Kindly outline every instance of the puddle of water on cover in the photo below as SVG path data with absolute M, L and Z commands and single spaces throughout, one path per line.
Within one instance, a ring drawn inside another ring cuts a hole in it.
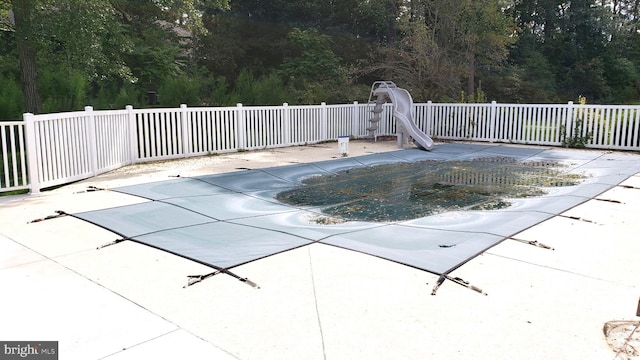
M 544 195 L 548 187 L 577 185 L 585 177 L 575 174 L 567 174 L 562 171 L 564 166 L 557 162 L 549 161 L 519 162 L 509 157 L 490 157 L 464 161 L 437 161 L 433 160 L 411 163 L 396 163 L 344 170 L 332 175 L 317 176 L 304 180 L 304 186 L 279 193 L 276 198 L 281 202 L 298 206 L 321 206 L 325 215 L 337 219 L 333 221 L 318 217 L 317 222 L 325 224 L 348 220 L 356 220 L 382 222 L 408 220 L 453 210 L 488 210 L 509 207 L 509 198 L 521 198 Z

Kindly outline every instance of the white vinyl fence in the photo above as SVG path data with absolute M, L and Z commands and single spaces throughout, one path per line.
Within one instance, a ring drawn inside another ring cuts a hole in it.
M 24 139 L 24 122 L 2 121 L 0 125 L 0 192 L 7 190 L 20 190 L 29 188 L 27 173 L 26 147 Z
M 523 104 L 498 104 L 494 102 L 490 104 L 430 104 L 417 106 L 417 117 L 419 126 L 427 127 L 420 122 L 422 119 L 431 126 L 429 133 L 432 137 L 442 139 L 467 139 L 477 141 L 482 141 L 559 146 L 572 139 L 583 139 L 587 148 L 595 148 L 625 150 L 640 150 L 638 132 L 640 120 L 640 106 L 602 105 L 575 105 L 571 102 L 562 105 L 550 104 L 539 105 Z
M 94 176 L 133 163 L 198 156 L 208 154 L 309 144 L 336 140 L 339 136 L 366 137 L 373 105 L 355 103 L 346 105 L 262 106 L 245 106 L 189 108 L 185 105 L 171 109 L 134 109 L 130 106 L 123 110 L 95 111 L 89 106 L 84 111 L 39 115 L 25 114 L 23 121 L 0 122 L 0 192 L 29 189 L 32 194 L 43 189 Z M 414 104 L 416 125 L 435 139 L 561 146 L 573 139 L 581 141 L 589 148 L 640 151 L 640 106 L 556 104 L 442 104 L 428 103 Z M 392 104 L 386 104 L 376 135 L 395 135 L 395 121 L 392 115 Z

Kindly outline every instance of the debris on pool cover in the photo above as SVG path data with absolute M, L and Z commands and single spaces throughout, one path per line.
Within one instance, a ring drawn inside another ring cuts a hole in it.
M 578 185 L 584 176 L 563 172 L 564 165 L 554 161 L 539 161 L 521 162 L 509 157 L 486 157 L 467 161 L 442 161 L 430 160 L 411 163 L 396 163 L 344 170 L 332 175 L 315 176 L 304 180 L 304 186 L 278 193 L 277 200 L 291 205 L 323 207 L 323 214 L 347 220 L 376 221 L 381 222 L 408 220 L 453 210 L 489 210 L 509 207 L 509 198 L 523 198 L 547 194 L 545 188 Z

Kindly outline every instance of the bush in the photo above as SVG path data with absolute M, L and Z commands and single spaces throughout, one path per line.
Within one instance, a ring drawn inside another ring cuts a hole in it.
M 292 100 L 288 94 L 281 79 L 275 72 L 256 80 L 251 71 L 246 70 L 242 70 L 236 81 L 236 84 L 231 98 L 246 105 L 280 105 L 285 102 Z
M 124 109 L 127 105 L 131 105 L 135 108 L 143 108 L 147 105 L 146 94 L 144 90 L 132 84 L 128 84 L 120 86 L 108 86 L 100 88 L 93 102 L 94 109 Z
M 264 105 L 280 105 L 288 101 L 288 95 L 283 83 L 279 76 L 274 73 L 270 74 L 270 75 L 263 77 L 255 84 L 254 89 L 256 99 L 259 104 Z
M 22 92 L 18 83 L 15 79 L 0 77 L 0 120 L 21 120 L 24 109 Z
M 80 71 L 72 70 L 71 72 L 61 71 L 43 71 L 40 80 L 40 89 L 42 100 L 42 107 L 43 113 L 51 113 L 69 111 L 82 110 L 86 104 L 89 85 L 88 80 Z
M 202 105 L 200 98 L 200 92 L 202 85 L 202 81 L 198 78 L 190 78 L 186 75 L 181 75 L 174 77 L 166 77 L 163 81 L 158 91 L 159 103 L 161 106 L 170 107 L 176 107 L 182 104 L 186 104 L 190 106 L 198 106 Z
M 216 78 L 210 77 L 203 81 L 201 89 L 202 98 L 203 105 L 216 106 L 227 106 L 234 105 L 238 102 L 229 94 L 227 80 L 223 77 Z

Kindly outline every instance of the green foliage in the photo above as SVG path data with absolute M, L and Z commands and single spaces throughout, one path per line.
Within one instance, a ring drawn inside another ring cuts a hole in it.
M 62 71 L 45 71 L 40 77 L 40 84 L 41 94 L 43 101 L 43 112 L 48 113 L 78 110 L 82 110 L 86 104 L 87 96 L 87 92 L 89 85 L 88 79 L 78 70 L 74 70 L 69 73 Z
M 532 1 L 448 0 L 414 1 L 378 0 L 302 1 L 208 0 L 46 0 L 0 1 L 0 75 L 4 88 L 0 90 L 0 116 L 13 117 L 21 112 L 13 103 L 25 99 L 14 96 L 20 67 L 14 27 L 6 15 L 19 4 L 36 20 L 28 30 L 30 45 L 37 53 L 34 61 L 42 88 L 41 96 L 45 112 L 81 109 L 90 97 L 96 108 L 121 108 L 125 105 L 148 106 L 147 93 L 156 92 L 162 106 L 196 105 L 271 104 L 343 103 L 368 99 L 368 90 L 373 80 L 388 79 L 409 90 L 416 101 L 459 101 L 462 88 L 473 101 L 525 102 L 532 103 L 564 102 L 580 92 L 595 102 L 631 103 L 640 101 L 640 56 L 639 9 L 633 0 L 610 2 L 543 0 Z M 35 92 L 29 91 L 26 102 L 35 103 Z
M 340 60 L 332 51 L 330 45 L 331 38 L 329 36 L 320 34 L 317 30 L 313 29 L 303 30 L 295 28 L 289 33 L 288 40 L 294 51 L 293 56 L 286 57 L 280 67 L 280 71 L 284 77 L 297 81 L 306 81 L 310 80 L 321 81 L 329 79 L 335 79 L 338 75 L 338 69 L 340 65 Z
M 202 12 L 207 11 L 217 11 L 229 9 L 229 0 L 154 0 L 149 2 L 155 7 L 162 10 L 165 19 L 179 23 L 184 27 L 193 33 L 206 33 L 202 20 Z
M 23 95 L 18 82 L 13 79 L 7 78 L 0 75 L 0 100 L 0 120 L 21 120 L 23 112 Z
M 243 70 L 239 76 L 232 91 L 230 93 L 226 80 L 222 78 L 205 77 L 194 75 L 189 76 L 185 75 L 174 77 L 166 77 L 159 89 L 159 100 L 161 106 L 173 107 L 183 104 L 194 106 L 212 105 L 225 106 L 241 103 L 245 105 L 280 105 L 290 99 L 280 78 L 274 73 L 257 79 L 249 70 Z
M 605 74 L 607 71 L 604 66 L 603 59 L 597 56 L 586 61 L 577 61 L 573 69 L 572 76 L 574 83 L 572 89 L 574 93 L 576 92 L 581 93 L 593 99 L 604 100 L 610 97 L 611 89 L 606 80 Z
M 135 108 L 142 108 L 147 106 L 146 94 L 141 88 L 132 84 L 122 84 L 124 85 L 112 86 L 104 86 L 99 89 L 96 96 L 93 100 L 93 105 L 94 109 L 122 109 L 131 104 Z
M 401 25 L 404 35 L 401 40 L 396 43 L 385 46 L 380 46 L 371 59 L 371 64 L 364 70 L 378 75 L 382 79 L 393 79 L 399 86 L 406 87 L 412 94 L 415 101 L 439 100 L 448 95 L 451 96 L 460 90 L 460 80 L 457 68 L 445 55 L 435 39 L 435 31 L 431 31 L 424 21 L 411 21 L 403 18 Z
M 232 96 L 236 101 L 247 105 L 280 105 L 285 102 L 290 101 L 290 97 L 288 96 L 281 79 L 274 73 L 256 80 L 252 73 L 245 69 L 240 74 L 237 80 Z
M 256 105 L 257 103 L 253 89 L 253 87 L 255 80 L 253 75 L 249 70 L 243 69 L 240 73 L 236 81 L 232 97 L 241 103 L 248 105 Z
M 17 78 L 17 75 L 19 71 L 19 62 L 16 50 L 15 33 L 11 31 L 2 31 L 1 26 L 1 19 L 0 22 L 0 75 L 4 75 Z M 0 20 L 2 17 L 0 13 Z
M 276 73 L 271 74 L 263 77 L 254 85 L 254 92 L 258 103 L 266 105 L 279 105 L 289 101 L 287 92 L 285 89 L 282 81 Z
M 186 104 L 190 106 L 198 106 L 202 105 L 199 97 L 200 95 L 201 83 L 196 79 L 191 79 L 185 75 L 178 76 L 169 76 L 165 77 L 163 82 L 159 89 L 159 102 L 161 106 L 170 107 L 176 107 L 182 104 Z
M 487 92 L 491 95 L 486 99 L 494 100 L 506 103 L 518 103 L 529 102 L 523 99 L 521 92 L 522 81 L 521 78 L 521 71 L 514 67 L 504 67 L 498 71 L 488 74 L 483 75 L 482 78 L 483 87 L 487 89 Z
M 562 146 L 570 148 L 585 148 L 589 141 L 592 140 L 593 136 L 592 132 L 585 133 L 584 129 L 585 121 L 591 122 L 596 121 L 597 123 L 597 119 L 592 119 L 590 112 L 579 112 L 583 115 L 578 119 L 574 120 L 572 126 L 574 127 L 568 131 L 566 127 L 562 127 L 560 130 L 560 135 L 562 139 Z M 586 105 L 586 97 L 580 95 L 577 102 L 581 105 Z
M 349 97 L 345 90 L 350 84 L 350 70 L 341 64 L 341 60 L 333 51 L 331 47 L 332 41 L 331 37 L 320 33 L 314 29 L 303 30 L 294 28 L 288 35 L 288 43 L 291 47 L 292 51 L 283 61 L 278 71 L 279 75 L 283 78 L 288 90 L 288 102 L 292 103 L 305 104 L 325 102 L 343 102 Z
M 203 103 L 210 106 L 221 106 L 234 105 L 237 103 L 229 93 L 229 85 L 224 77 L 213 78 L 212 76 L 203 80 L 203 85 L 201 91 Z
M 608 102 L 613 103 L 627 103 L 634 100 L 640 99 L 640 64 L 636 65 L 633 61 L 625 57 L 606 58 L 607 64 L 604 66 L 608 69 L 604 74 L 607 84 L 612 87 L 611 95 Z
M 590 132 L 583 136 L 584 123 L 584 119 L 578 119 L 573 124 L 573 130 L 572 128 L 569 135 L 565 127 L 561 128 L 560 135 L 562 139 L 561 143 L 563 147 L 572 148 L 585 148 L 588 143 L 592 138 L 592 134 Z
M 572 98 L 575 93 L 585 94 L 595 103 L 606 102 L 623 98 L 628 102 L 640 95 L 635 86 L 631 84 L 633 77 L 633 68 L 638 69 L 637 53 L 633 54 L 637 41 L 637 21 L 640 9 L 636 6 L 630 6 L 630 1 L 618 1 L 613 4 L 608 2 L 578 1 L 565 2 L 554 0 L 529 1 L 519 0 L 510 8 L 518 22 L 520 32 L 517 43 L 511 50 L 511 58 L 515 65 L 523 70 L 523 89 L 531 87 L 539 90 L 535 92 L 552 101 L 565 101 Z M 622 58 L 629 59 L 630 64 L 616 61 Z M 625 82 L 621 76 L 630 75 L 629 82 Z M 545 84 L 543 79 L 551 79 L 553 84 Z M 544 71 L 536 74 L 536 69 Z
M 130 67 L 134 82 L 139 83 L 151 89 L 157 88 L 166 76 L 179 76 L 183 74 L 182 68 L 185 66 L 180 59 L 180 49 L 175 42 L 171 42 L 167 43 L 167 39 L 171 39 L 171 34 L 165 29 L 158 27 L 149 27 L 143 29 L 132 38 L 132 50 L 124 56 L 129 67 Z
M 396 4 L 385 0 L 373 0 L 371 1 L 363 1 L 359 3 L 356 13 L 359 14 L 360 18 L 356 25 L 357 35 L 369 37 L 380 42 L 387 40 L 394 37 L 396 32 L 394 16 L 397 14 L 389 9 Z
M 461 91 L 461 103 L 485 103 L 487 102 L 487 98 L 485 92 L 483 91 L 481 81 L 478 86 L 470 98 L 464 91 Z
M 127 80 L 131 79 L 130 70 L 124 62 L 123 54 L 130 50 L 128 46 L 129 42 L 125 32 L 125 27 L 117 18 L 114 10 L 110 2 L 99 0 L 40 0 L 35 8 L 37 21 L 36 30 L 38 38 L 38 66 L 55 68 L 54 72 L 64 67 L 68 71 L 78 71 L 84 75 L 88 81 L 99 81 L 108 78 L 119 78 Z

